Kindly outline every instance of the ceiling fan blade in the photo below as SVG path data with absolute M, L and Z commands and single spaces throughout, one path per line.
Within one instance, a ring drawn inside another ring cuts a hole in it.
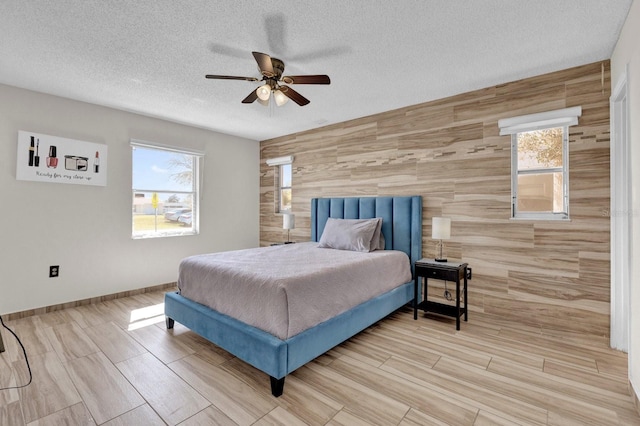
M 280 89 L 282 93 L 295 102 L 300 106 L 304 106 L 310 103 L 310 101 L 306 98 L 297 92 L 293 89 L 287 86 L 281 86 Z
M 206 75 L 205 77 L 208 79 L 214 79 L 235 80 L 239 80 L 254 81 L 258 81 L 258 79 L 253 77 L 232 76 L 218 75 Z
M 232 57 L 246 59 L 246 50 L 244 49 L 237 48 L 230 46 L 217 43 L 209 43 L 209 50 L 215 54 L 220 54 Z
M 251 91 L 251 92 L 246 98 L 242 100 L 242 103 L 252 103 L 258 98 L 256 90 L 255 89 Z
M 298 76 L 283 76 L 282 79 L 285 83 L 290 84 L 326 84 L 326 85 L 330 84 L 330 79 L 328 75 L 302 75 Z
M 271 58 L 269 55 L 262 53 L 253 51 L 252 53 L 256 61 L 261 72 L 265 77 L 269 78 L 274 77 L 275 73 L 273 69 Z
M 287 27 L 286 18 L 282 12 L 278 12 L 265 16 L 264 21 L 264 27 L 265 27 L 267 43 L 269 47 L 269 51 L 277 55 L 282 55 L 286 56 L 287 48 L 286 40 Z

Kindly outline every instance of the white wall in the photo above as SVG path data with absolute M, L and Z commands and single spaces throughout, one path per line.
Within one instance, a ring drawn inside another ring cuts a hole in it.
M 0 84 L 0 290 L 0 314 L 15 312 L 177 281 L 178 262 L 187 255 L 259 246 L 259 146 L 258 142 L 112 109 L 8 86 Z M 132 138 L 169 145 L 189 147 L 205 152 L 201 207 L 200 234 L 196 236 L 131 240 L 131 151 L 129 143 Z M 106 187 L 20 181 L 15 179 L 18 130 L 27 131 L 108 145 L 108 182 Z M 60 265 L 60 278 L 48 278 L 49 265 Z
M 640 42 L 640 2 L 634 1 L 611 59 L 612 77 L 612 88 L 616 87 L 626 67 L 628 67 L 627 83 L 629 88 L 630 129 L 632 176 L 631 188 L 632 196 L 632 258 L 630 300 L 631 319 L 629 329 L 630 338 L 628 355 L 630 380 L 636 393 L 640 393 L 640 267 L 636 267 L 640 264 L 640 167 L 640 96 Z

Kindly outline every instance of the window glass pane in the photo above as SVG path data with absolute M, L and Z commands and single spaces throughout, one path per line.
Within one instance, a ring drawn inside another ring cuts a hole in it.
M 518 148 L 518 170 L 540 169 L 562 167 L 563 163 L 563 128 L 552 128 L 534 131 L 518 133 L 517 138 Z
M 192 155 L 158 149 L 152 149 L 137 147 L 133 147 L 133 174 L 132 176 L 133 188 L 144 189 L 159 189 L 179 191 L 193 191 L 193 181 L 192 176 L 194 156 Z
M 291 188 L 286 188 L 288 189 L 282 189 L 281 192 L 281 196 L 280 211 L 289 210 L 291 210 Z
M 291 187 L 292 175 L 292 168 L 291 164 L 286 164 L 281 166 L 281 187 Z
M 132 181 L 133 185 L 132 214 L 132 237 L 137 238 L 158 237 L 197 234 L 197 229 L 197 177 L 197 163 L 198 159 L 195 155 L 171 151 L 133 146 L 132 151 Z
M 147 236 L 158 233 L 154 236 L 169 235 L 193 234 L 193 230 L 191 197 L 181 197 L 177 200 L 175 194 L 166 193 L 134 192 L 133 201 L 133 234 L 140 237 Z
M 547 173 L 519 175 L 517 185 L 517 209 L 521 212 L 550 212 L 559 213 L 564 211 L 563 190 L 563 185 L 562 172 L 556 173 Z

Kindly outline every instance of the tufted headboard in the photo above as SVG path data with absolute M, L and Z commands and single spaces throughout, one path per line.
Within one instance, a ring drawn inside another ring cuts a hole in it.
M 311 203 L 311 240 L 315 242 L 319 241 L 328 218 L 365 219 L 379 217 L 383 219 L 382 229 L 385 239 L 385 249 L 403 250 L 409 256 L 413 270 L 416 261 L 422 258 L 422 196 L 402 196 L 400 197 L 358 197 L 336 198 L 312 198 Z

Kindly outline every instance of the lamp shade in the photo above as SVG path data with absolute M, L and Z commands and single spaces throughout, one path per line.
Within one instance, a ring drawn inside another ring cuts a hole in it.
M 290 213 L 283 215 L 283 229 L 288 229 L 286 230 L 295 229 L 295 215 Z
M 285 104 L 288 100 L 289 99 L 280 89 L 273 91 L 274 97 L 274 99 L 277 106 L 281 106 Z
M 444 217 L 432 217 L 432 238 L 441 240 L 450 239 L 451 223 L 451 219 Z
M 256 89 L 256 93 L 259 99 L 264 101 L 268 100 L 271 94 L 271 88 L 268 84 L 264 84 Z

